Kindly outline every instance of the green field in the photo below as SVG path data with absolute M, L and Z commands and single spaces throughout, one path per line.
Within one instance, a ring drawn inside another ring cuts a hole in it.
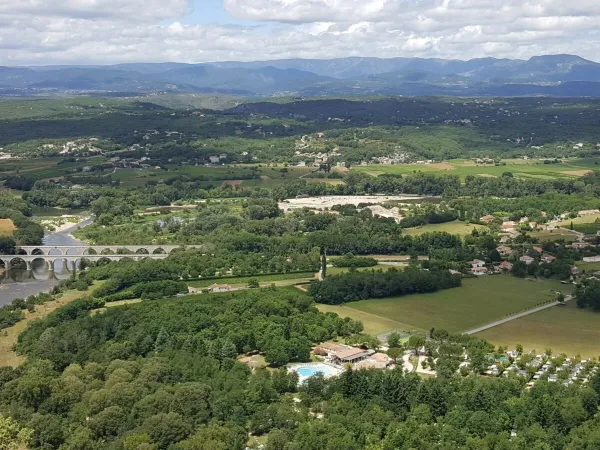
M 540 231 L 536 231 L 528 233 L 531 237 L 538 238 L 541 242 L 548 241 L 554 241 L 563 240 L 566 242 L 573 242 L 578 238 L 575 234 L 563 229 L 556 229 L 558 230 L 546 231 L 548 230 Z
M 333 310 L 344 317 L 351 311 L 354 319 L 362 320 L 366 328 L 378 333 L 394 329 L 404 331 L 417 329 L 428 330 L 432 327 L 446 329 L 452 332 L 461 332 L 486 324 L 553 299 L 556 295 L 552 292 L 558 290 L 565 292 L 571 288 L 556 281 L 530 281 L 506 275 L 463 280 L 463 286 L 430 294 L 420 294 L 408 296 L 366 300 L 349 303 L 344 306 L 331 307 L 325 306 L 326 310 Z M 396 326 L 389 328 L 394 322 L 405 327 Z
M 403 230 L 403 234 L 414 236 L 429 232 L 446 232 L 452 234 L 456 234 L 464 236 L 469 235 L 475 229 L 487 229 L 487 227 L 479 225 L 470 224 L 460 221 L 454 221 L 438 224 L 430 224 L 414 228 L 408 228 Z
M 266 283 L 275 283 L 287 281 L 292 282 L 308 282 L 315 278 L 315 274 L 311 272 L 299 272 L 297 273 L 274 274 L 266 275 L 247 276 L 237 277 L 225 277 L 190 281 L 186 283 L 190 286 L 197 288 L 205 288 L 213 284 L 228 284 L 232 286 L 240 286 L 245 287 L 252 280 L 257 279 L 261 284 Z
M 513 348 L 518 343 L 522 344 L 525 350 L 535 350 L 542 353 L 545 348 L 551 348 L 555 354 L 562 353 L 572 356 L 579 354 L 583 357 L 597 357 L 600 353 L 600 314 L 587 310 L 578 309 L 573 301 L 565 307 L 555 307 L 524 317 L 477 334 L 477 336 L 484 338 L 497 345 L 507 345 Z
M 580 270 L 588 272 L 593 271 L 599 271 L 600 269 L 600 262 L 591 262 L 577 261 L 575 264 Z
M 563 221 L 558 224 L 559 226 L 568 227 L 569 227 L 572 222 L 574 225 L 581 224 L 586 224 L 593 223 L 600 219 L 600 214 L 592 214 L 587 216 L 572 218 L 574 219 L 567 219 Z
M 505 172 L 511 172 L 516 178 L 527 178 L 546 179 L 579 177 L 584 175 L 586 171 L 598 169 L 597 159 L 573 158 L 558 164 L 545 164 L 541 161 L 537 160 L 508 159 L 503 161 L 507 165 L 477 164 L 470 160 L 450 160 L 446 163 L 432 164 L 411 164 L 355 166 L 351 170 L 377 175 L 385 173 L 400 174 L 411 174 L 417 172 L 458 175 L 463 179 L 467 176 L 490 176 L 499 177 Z

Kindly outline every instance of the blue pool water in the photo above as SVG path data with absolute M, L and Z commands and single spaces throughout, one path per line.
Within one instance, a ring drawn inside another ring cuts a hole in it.
M 316 375 L 318 372 L 318 370 L 312 367 L 302 367 L 295 370 L 299 373 L 298 374 L 304 377 L 310 377 Z
M 297 372 L 301 380 L 314 376 L 318 373 L 322 373 L 326 377 L 334 376 L 340 374 L 341 370 L 326 364 L 320 363 L 311 363 L 292 368 Z

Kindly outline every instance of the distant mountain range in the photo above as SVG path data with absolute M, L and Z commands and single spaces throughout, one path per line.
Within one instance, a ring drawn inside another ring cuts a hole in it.
M 0 67 L 0 95 L 38 95 L 42 93 L 94 93 L 110 95 L 138 94 L 164 92 L 218 93 L 252 97 L 279 96 L 418 95 L 497 96 L 600 96 L 600 64 L 572 55 L 548 55 L 522 60 L 483 58 L 466 61 L 456 60 L 412 58 L 393 58 L 387 59 L 355 57 L 324 60 L 293 59 L 249 62 L 222 62 L 198 64 L 168 63 L 136 63 L 101 66 Z

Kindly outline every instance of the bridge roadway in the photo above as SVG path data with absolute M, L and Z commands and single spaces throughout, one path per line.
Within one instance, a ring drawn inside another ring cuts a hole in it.
M 47 271 L 53 278 L 56 260 L 62 262 L 67 271 L 76 271 L 77 262 L 84 258 L 92 262 L 96 262 L 101 260 L 116 261 L 127 259 L 136 260 L 149 259 L 158 260 L 167 258 L 174 250 L 181 249 L 200 248 L 200 246 L 151 245 L 131 246 L 114 245 L 100 246 L 94 245 L 90 246 L 17 246 L 17 255 L 0 255 L 0 260 L 5 270 L 15 268 L 24 261 L 26 265 L 28 278 L 33 278 L 33 262 L 40 259 L 46 263 Z M 50 254 L 54 251 L 60 254 Z

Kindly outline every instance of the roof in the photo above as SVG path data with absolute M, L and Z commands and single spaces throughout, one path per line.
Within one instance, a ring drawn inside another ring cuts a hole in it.
M 320 348 L 334 352 L 339 352 L 348 348 L 347 346 L 337 344 L 333 343 L 324 342 L 324 343 L 318 345 L 317 347 Z
M 231 289 L 231 285 L 225 284 L 214 284 L 210 286 L 209 285 L 209 289 L 213 289 L 222 288 Z
M 358 357 L 366 356 L 370 353 L 362 349 L 358 348 L 349 348 L 349 349 L 341 351 L 334 356 L 339 359 L 354 359 Z

